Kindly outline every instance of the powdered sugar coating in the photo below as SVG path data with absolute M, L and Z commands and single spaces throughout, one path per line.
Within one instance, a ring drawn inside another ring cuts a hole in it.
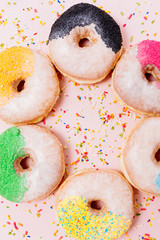
M 67 197 L 74 196 L 84 196 L 88 203 L 90 203 L 95 200 L 99 200 L 103 202 L 103 208 L 97 212 L 90 207 L 90 211 L 97 214 L 97 215 L 101 216 L 109 211 L 124 216 L 128 219 L 132 220 L 134 209 L 133 211 L 132 192 L 132 188 L 126 180 L 122 176 L 122 175 L 115 171 L 111 170 L 98 170 L 85 169 L 85 170 L 78 172 L 67 179 L 60 187 L 57 193 L 55 206 L 56 210 L 60 202 Z
M 160 167 L 159 163 L 156 159 L 156 153 L 160 147 L 160 118 L 158 117 L 156 118 L 152 117 L 141 121 L 131 132 L 123 152 L 123 163 L 122 165 L 124 174 L 129 181 L 137 188 L 147 193 L 157 195 L 160 193 L 159 182 Z
M 52 26 L 51 31 L 49 37 L 49 45 L 50 57 L 56 67 L 62 74 L 66 76 L 71 80 L 76 82 L 80 84 L 92 84 L 98 82 L 102 80 L 107 76 L 118 60 L 120 56 L 122 47 L 122 38 L 120 29 L 117 23 L 113 19 L 113 18 L 104 11 L 90 4 L 86 3 L 80 3 L 73 6 L 63 13 Z M 79 43 L 83 39 L 88 39 L 90 43 L 87 47 L 81 47 Z
M 78 82 L 78 83 L 89 84 L 101 81 L 106 76 L 120 56 L 120 51 L 115 54 L 111 48 L 107 48 L 105 44 L 97 33 L 95 29 L 95 24 L 90 24 L 92 25 L 81 27 L 77 26 L 76 28 L 71 31 L 69 35 L 67 35 L 63 38 L 54 39 L 49 42 L 50 56 L 53 62 L 57 69 L 72 80 Z M 81 48 L 78 43 L 80 39 L 87 36 L 93 44 L 93 45 L 89 47 Z
M 29 76 L 24 79 L 25 83 L 23 90 L 19 92 L 15 89 L 14 97 L 9 100 L 4 106 L 0 108 L 0 118 L 7 122 L 17 124 L 22 124 L 35 123 L 40 121 L 50 112 L 54 105 L 59 95 L 59 83 L 57 75 L 55 70 L 48 57 L 44 55 L 37 51 L 29 50 L 33 55 L 34 62 L 33 75 Z M 16 62 L 16 57 L 12 60 Z
M 38 126 L 34 125 L 30 125 L 26 126 L 24 125 L 19 127 L 21 133 L 25 140 L 25 149 L 26 153 L 30 156 L 32 160 L 32 164 L 26 172 L 27 186 L 28 190 L 25 193 L 23 198 L 21 202 L 30 202 L 34 200 L 41 199 L 48 195 L 50 193 L 57 187 L 61 180 L 63 176 L 65 167 L 64 162 L 64 157 L 61 144 L 55 135 L 51 133 L 48 129 Z M 21 174 L 24 171 L 20 167 L 17 166 Z
M 144 73 L 151 73 L 157 80 L 160 79 L 159 65 L 154 65 L 156 59 L 153 55 L 152 59 L 150 56 L 152 50 L 152 55 L 158 48 L 156 46 L 153 52 L 152 48 L 149 55 L 149 49 L 144 51 L 143 50 L 145 45 L 144 41 L 139 45 L 135 45 L 126 50 L 125 52 L 116 66 L 113 76 L 113 87 L 117 97 L 123 104 L 142 114 L 149 115 L 160 115 L 160 90 L 157 86 L 157 81 L 148 81 Z M 141 55 L 141 62 L 139 62 L 138 57 L 139 59 Z M 156 41 L 151 41 L 151 43 L 154 42 L 154 46 Z M 160 61 L 160 56 L 159 56 L 157 52 L 157 59 L 158 55 Z M 149 62 L 149 58 L 152 60 Z

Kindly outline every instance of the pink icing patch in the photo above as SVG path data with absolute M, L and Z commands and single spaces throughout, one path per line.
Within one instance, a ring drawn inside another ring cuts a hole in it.
M 156 82 L 156 86 L 159 90 L 160 88 L 160 83 L 158 82 Z
M 154 65 L 160 70 L 160 42 L 152 40 L 145 40 L 138 44 L 138 47 L 137 58 L 142 68 L 149 64 L 153 64 Z

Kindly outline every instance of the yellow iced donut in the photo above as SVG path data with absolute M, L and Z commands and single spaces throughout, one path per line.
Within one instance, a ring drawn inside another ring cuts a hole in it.
M 55 69 L 47 57 L 39 53 L 27 48 L 19 47 L 12 47 L 4 51 L 0 52 L 0 118 L 7 122 L 16 124 L 29 123 L 33 123 L 37 122 L 41 120 L 50 112 L 58 97 L 59 93 L 59 84 Z

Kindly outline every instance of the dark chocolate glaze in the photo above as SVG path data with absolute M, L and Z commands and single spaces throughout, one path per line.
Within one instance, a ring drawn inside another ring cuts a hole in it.
M 87 3 L 82 3 L 74 5 L 62 14 L 55 22 L 52 26 L 48 41 L 52 40 L 53 39 L 63 38 L 70 33 L 70 31 L 76 27 L 77 26 L 81 27 L 86 26 L 91 24 L 95 24 L 95 28 L 96 32 L 100 35 L 103 41 L 108 48 L 110 48 L 116 53 L 121 49 L 122 43 L 122 37 L 121 33 L 120 28 L 113 18 L 108 14 L 104 11 L 95 6 L 92 5 Z

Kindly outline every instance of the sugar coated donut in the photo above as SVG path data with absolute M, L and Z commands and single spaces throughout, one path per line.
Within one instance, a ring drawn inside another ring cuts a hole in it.
M 120 56 L 121 52 L 122 44 L 122 38 L 120 29 L 118 25 L 111 16 L 104 11 L 90 4 L 86 3 L 81 3 L 75 5 L 70 8 L 60 16 L 52 26 L 48 42 L 49 42 L 50 56 L 53 62 L 59 71 L 63 74 L 67 76 L 72 80 L 84 84 L 90 84 L 98 82 L 105 78 L 117 61 Z M 84 39 L 88 39 L 89 44 L 82 44 Z
M 29 123 L 33 123 L 37 122 L 41 120 L 50 112 L 58 97 L 59 93 L 59 84 L 57 76 L 53 66 L 49 59 L 45 56 L 39 53 L 27 48 L 21 47 L 12 47 L 1 52 L 0 53 L 0 118 L 7 122 L 16 124 Z
M 113 74 L 113 88 L 118 99 L 123 104 L 138 112 L 139 113 L 150 116 L 160 115 L 160 88 L 158 82 L 160 79 L 160 42 L 155 41 L 151 40 L 145 40 L 136 45 L 127 49 L 121 58 L 117 65 Z
M 61 144 L 59 141 L 49 130 L 39 126 L 31 125 L 25 125 L 27 126 L 14 127 L 10 128 L 2 133 L 0 136 L 0 195 L 9 200 L 13 202 L 29 202 L 40 199 L 45 197 L 55 189 L 59 184 L 64 173 L 65 166 L 64 161 L 64 157 Z
M 73 237 L 79 240 L 102 240 L 110 240 L 118 238 L 128 230 L 131 225 L 134 212 L 133 205 L 132 187 L 130 185 L 122 175 L 115 171 L 109 170 L 93 170 L 84 170 L 69 177 L 67 179 L 60 187 L 57 193 L 55 206 L 60 223 L 65 230 L 68 236 Z
M 128 180 L 132 185 L 140 190 L 149 194 L 156 195 L 160 194 L 160 117 L 150 117 L 152 118 L 145 119 L 139 122 L 134 128 L 131 132 L 129 136 L 123 151 L 122 167 L 124 174 Z

